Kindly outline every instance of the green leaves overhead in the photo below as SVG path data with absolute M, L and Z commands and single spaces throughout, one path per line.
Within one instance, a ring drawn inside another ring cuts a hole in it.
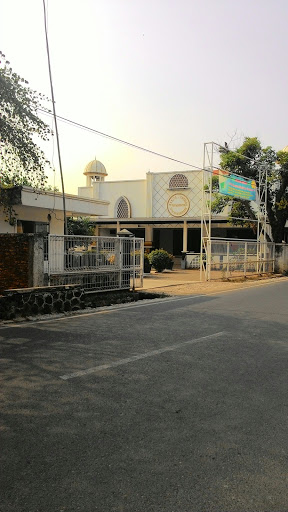
M 80 217 L 74 218 L 71 217 L 67 219 L 68 230 L 68 234 L 75 235 L 81 235 L 90 236 L 94 234 L 94 231 L 93 226 L 90 222 L 88 218 L 82 217 Z
M 260 166 L 267 171 L 267 214 L 271 229 L 274 242 L 281 243 L 284 238 L 284 230 L 286 222 L 288 219 L 288 153 L 284 151 L 275 152 L 270 146 L 263 148 L 259 140 L 255 137 L 246 137 L 241 146 L 234 151 L 225 150 L 221 150 L 220 166 L 223 169 L 233 173 L 257 180 Z M 212 211 L 216 213 L 220 213 L 228 203 L 230 206 L 230 222 L 234 225 L 248 226 L 254 229 L 255 225 L 251 220 L 255 218 L 256 222 L 256 214 L 250 202 L 237 199 L 233 199 L 220 195 L 213 184 L 213 193 L 214 199 L 212 205 Z M 250 220 L 245 221 L 245 218 Z
M 49 126 L 44 123 L 37 115 L 38 108 L 42 106 L 42 102 L 46 100 L 45 96 L 33 90 L 28 86 L 28 82 L 13 71 L 4 54 L 0 51 L 0 153 L 1 175 L 1 185 L 18 185 L 28 180 L 34 188 L 41 188 L 46 184 L 45 168 L 48 162 L 43 152 L 39 147 L 34 140 L 35 136 L 47 141 L 51 133 Z

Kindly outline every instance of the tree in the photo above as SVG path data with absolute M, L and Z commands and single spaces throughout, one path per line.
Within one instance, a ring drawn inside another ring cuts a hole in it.
M 43 152 L 39 147 L 34 140 L 35 136 L 43 140 L 48 140 L 51 133 L 50 127 L 40 119 L 37 114 L 37 110 L 42 106 L 42 102 L 46 100 L 45 96 L 33 90 L 28 86 L 28 82 L 13 71 L 4 54 L 0 51 L 0 141 L 1 187 L 19 185 L 27 182 L 36 188 L 43 188 L 48 180 L 45 174 L 45 168 L 48 162 Z
M 67 220 L 68 234 L 73 235 L 81 235 L 90 236 L 94 234 L 94 231 L 93 227 L 90 222 L 89 218 L 81 217 L 75 218 L 69 217 Z
M 267 171 L 267 215 L 271 228 L 273 241 L 280 244 L 284 238 L 284 232 L 285 224 L 288 219 L 288 153 L 284 151 L 278 151 L 277 153 L 270 147 L 263 148 L 259 140 L 255 136 L 254 138 L 246 137 L 242 145 L 234 151 L 225 148 L 221 149 L 220 167 L 224 170 L 253 179 L 257 181 L 258 177 L 259 166 L 263 166 Z M 251 227 L 255 230 L 256 222 L 256 213 L 251 202 L 218 194 L 218 180 L 213 177 L 212 186 L 214 199 L 212 205 L 212 212 L 217 213 L 222 212 L 225 206 L 229 204 L 231 208 L 229 217 L 231 224 L 240 226 Z

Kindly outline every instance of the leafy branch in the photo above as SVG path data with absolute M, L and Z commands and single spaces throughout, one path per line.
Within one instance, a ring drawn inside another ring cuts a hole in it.
M 4 189 L 8 187 L 28 184 L 36 189 L 44 189 L 48 179 L 45 174 L 45 169 L 49 162 L 42 151 L 34 140 L 36 138 L 46 141 L 52 133 L 49 126 L 38 117 L 38 110 L 47 99 L 44 95 L 33 90 L 29 87 L 27 81 L 14 72 L 4 54 L 0 51 L 0 163 L 1 167 L 0 182 L 0 187 Z M 2 193 L 0 197 L 0 203 L 7 211 L 12 205 L 7 204 L 8 194 Z

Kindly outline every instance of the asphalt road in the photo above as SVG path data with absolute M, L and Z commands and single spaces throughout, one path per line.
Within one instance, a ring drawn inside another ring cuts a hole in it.
M 91 314 L 0 327 L 2 405 L 1 412 L 1 512 L 211 512 L 288 512 L 287 443 L 287 403 L 288 319 L 287 314 L 288 280 L 279 281 L 249 289 L 209 296 L 169 298 L 102 309 Z

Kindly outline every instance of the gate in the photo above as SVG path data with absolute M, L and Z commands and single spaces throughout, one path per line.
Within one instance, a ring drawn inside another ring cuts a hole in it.
M 229 240 L 210 238 L 203 241 L 203 252 L 202 271 L 204 271 L 206 280 L 236 277 L 245 277 L 249 275 L 258 274 L 270 273 L 274 272 L 275 258 L 275 243 L 231 239 Z
M 49 285 L 81 284 L 86 290 L 101 291 L 141 288 L 143 283 L 144 240 L 140 238 L 129 238 L 63 235 L 48 235 L 48 275 Z

